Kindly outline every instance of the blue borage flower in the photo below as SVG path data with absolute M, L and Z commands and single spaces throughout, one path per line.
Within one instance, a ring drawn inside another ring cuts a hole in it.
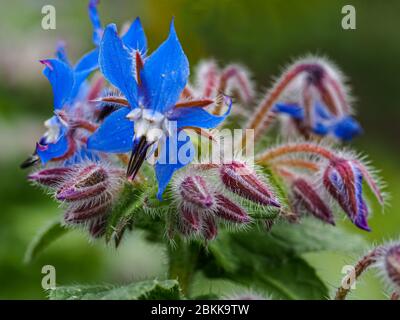
M 324 105 L 317 101 L 314 103 L 312 124 L 311 127 L 312 132 L 318 135 L 325 136 L 329 134 L 343 141 L 349 141 L 362 132 L 362 128 L 354 118 L 349 115 L 339 116 L 334 116 Z M 278 103 L 273 106 L 273 111 L 277 113 L 289 115 L 293 119 L 301 122 L 305 121 L 305 111 L 298 103 Z
M 73 66 L 70 62 L 66 52 L 64 43 L 62 41 L 57 45 L 56 54 L 57 59 L 40 60 L 46 66 L 43 73 L 48 79 L 53 89 L 55 115 L 44 123 L 48 130 L 38 143 L 36 149 L 36 153 L 44 165 L 49 161 L 70 159 L 67 162 L 75 163 L 87 158 L 91 159 L 96 158 L 84 145 L 77 143 L 73 137 L 75 128 L 70 126 L 68 120 L 74 117 L 76 110 L 75 104 L 79 101 L 84 101 L 87 96 L 87 89 L 84 83 L 87 77 L 98 68 L 98 64 L 99 48 L 97 47 L 86 54 Z M 147 46 L 147 42 L 139 18 L 137 18 L 122 38 L 124 45 L 131 50 L 139 50 L 145 53 Z M 93 26 L 93 43 L 98 47 L 103 31 L 97 9 L 99 1 L 91 0 L 88 7 L 89 16 Z M 81 145 L 77 151 L 77 144 Z
M 203 109 L 204 104 L 196 104 L 191 101 L 190 106 L 176 106 L 181 94 L 185 87 L 189 76 L 189 64 L 179 41 L 172 21 L 168 38 L 146 60 L 142 60 L 142 56 L 139 51 L 132 53 L 122 39 L 118 36 L 116 26 L 112 24 L 106 27 L 100 46 L 100 53 L 99 60 L 100 68 L 106 79 L 124 95 L 127 101 L 127 105 L 109 115 L 100 127 L 88 140 L 88 148 L 99 151 L 118 153 L 132 152 L 128 166 L 127 175 L 130 180 L 134 179 L 144 160 L 155 148 L 159 148 L 160 155 L 155 164 L 155 170 L 158 183 L 158 195 L 160 199 L 174 172 L 189 163 L 193 159 L 194 149 L 189 137 L 183 129 L 189 127 L 209 129 L 217 126 L 223 121 L 230 111 L 230 104 L 227 112 L 221 116 L 214 116 Z

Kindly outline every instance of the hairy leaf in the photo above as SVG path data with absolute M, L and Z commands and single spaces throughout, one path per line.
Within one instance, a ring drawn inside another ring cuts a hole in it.
M 24 261 L 28 263 L 32 262 L 37 256 L 39 254 L 44 250 L 52 243 L 70 230 L 63 225 L 61 223 L 58 219 L 57 221 L 52 222 L 48 225 L 33 239 L 29 245 L 25 254 Z
M 123 286 L 105 285 L 99 285 L 87 286 L 83 285 L 59 287 L 49 291 L 49 298 L 53 300 L 151 300 L 164 299 L 173 300 L 182 299 L 179 286 L 177 280 L 163 280 L 165 281 L 152 280 L 146 281 L 138 282 Z

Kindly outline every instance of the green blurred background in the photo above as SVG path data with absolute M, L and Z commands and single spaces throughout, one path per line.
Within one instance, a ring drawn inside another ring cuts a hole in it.
M 359 119 L 366 133 L 354 142 L 355 148 L 369 155 L 374 165 L 382 170 L 381 174 L 387 182 L 392 198 L 384 213 L 376 206 L 371 221 L 372 233 L 359 231 L 344 220 L 343 227 L 360 234 L 372 243 L 398 237 L 400 229 L 400 200 L 397 196 L 400 190 L 399 116 L 400 112 L 399 84 L 400 64 L 400 1 L 338 1 L 196 0 L 165 0 L 130 1 L 102 0 L 99 9 L 103 23 L 116 22 L 119 26 L 139 15 L 148 35 L 150 52 L 166 37 L 170 19 L 174 16 L 179 37 L 192 65 L 203 58 L 214 57 L 223 65 L 232 62 L 241 62 L 249 67 L 259 88 L 265 90 L 271 83 L 272 77 L 278 75 L 282 67 L 294 58 L 309 53 L 326 55 L 339 65 L 348 76 L 355 96 Z M 105 282 L 125 282 L 157 276 L 163 278 L 166 270 L 164 248 L 144 243 L 140 231 L 129 236 L 118 251 L 97 242 L 88 242 L 87 236 L 76 230 L 56 242 L 37 260 L 29 266 L 23 263 L 24 250 L 37 231 L 61 213 L 55 203 L 39 190 L 32 187 L 25 180 L 26 173 L 18 168 L 19 163 L 32 151 L 36 140 L 43 131 L 42 122 L 52 114 L 52 93 L 46 80 L 41 74 L 39 59 L 52 56 L 56 41 L 61 39 L 66 41 L 70 55 L 74 61 L 91 47 L 91 27 L 86 12 L 86 1 L 78 0 L 61 1 L 51 0 L 0 0 L 0 250 L 0 299 L 25 298 L 44 298 L 45 294 L 41 286 L 41 267 L 48 263 L 56 267 L 58 284 Z M 319 273 L 332 289 L 340 283 L 342 265 L 353 262 L 355 257 L 338 253 L 307 254 L 306 259 L 316 267 Z M 354 299 L 371 298 L 381 299 L 385 296 L 375 276 L 369 273 L 350 296 Z M 57 29 L 45 31 L 41 27 L 41 7 L 47 4 L 55 5 L 57 15 Z M 341 25 L 341 9 L 347 3 L 356 7 L 357 30 L 342 30 Z M 198 280 L 195 288 L 200 292 L 208 292 L 211 288 L 225 293 L 235 289 L 227 282 L 203 282 Z

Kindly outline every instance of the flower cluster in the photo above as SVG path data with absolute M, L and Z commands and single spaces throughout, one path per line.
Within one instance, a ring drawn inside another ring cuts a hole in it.
M 93 49 L 74 64 L 69 61 L 64 45 L 58 45 L 55 58 L 41 60 L 44 74 L 52 86 L 54 115 L 44 123 L 47 130 L 37 143 L 34 154 L 23 163 L 22 167 L 39 166 L 27 179 L 49 188 L 65 208 L 64 222 L 71 225 L 87 225 L 92 235 L 98 237 L 104 233 L 108 224 L 118 224 L 118 219 L 140 220 L 136 215 L 145 214 L 149 203 L 158 208 L 165 207 L 166 228 L 183 237 L 210 240 L 215 238 L 220 228 L 251 227 L 259 222 L 270 229 L 278 217 L 297 222 L 302 214 L 309 214 L 331 225 L 335 225 L 335 209 L 341 209 L 356 226 L 364 230 L 371 230 L 367 222 L 371 213 L 362 190 L 364 180 L 383 206 L 384 201 L 379 182 L 371 169 L 352 153 L 340 151 L 340 143 L 348 141 L 361 132 L 361 127 L 354 118 L 347 87 L 340 71 L 325 59 L 315 58 L 299 60 L 289 67 L 253 109 L 257 95 L 246 68 L 234 63 L 222 69 L 212 60 L 201 62 L 191 84 L 189 79 L 190 67 L 172 20 L 166 40 L 153 52 L 149 53 L 146 36 L 139 17 L 122 33 L 118 33 L 115 23 L 102 27 L 97 8 L 99 1 L 91 0 L 87 9 L 93 28 Z M 199 162 L 195 160 L 213 156 L 220 145 L 213 129 L 222 127 L 229 113 L 232 123 L 246 130 L 240 138 L 240 143 L 223 141 L 225 146 L 231 149 L 233 156 L 218 155 L 218 161 Z M 302 139 L 271 147 L 262 138 L 276 119 L 282 120 L 279 135 L 290 139 L 294 136 Z M 257 145 L 255 159 L 258 170 L 253 167 L 249 158 L 235 156 L 252 143 Z M 213 142 L 207 147 L 197 142 L 199 136 Z M 255 140 L 249 143 L 247 133 L 252 130 Z M 124 192 L 133 187 L 141 196 Z M 242 125 L 243 116 L 247 117 L 247 124 Z

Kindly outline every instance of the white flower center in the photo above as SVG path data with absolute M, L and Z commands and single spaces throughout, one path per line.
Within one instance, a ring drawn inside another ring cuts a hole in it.
M 44 122 L 44 126 L 48 129 L 47 130 L 44 135 L 46 143 L 53 143 L 57 142 L 58 139 L 60 134 L 60 127 L 55 118 L 53 117 Z
M 162 138 L 164 134 L 170 135 L 169 122 L 167 118 L 162 114 L 158 112 L 148 109 L 140 108 L 136 108 L 128 113 L 126 117 L 130 120 L 135 122 L 134 130 L 135 132 L 135 138 L 145 137 L 147 142 L 151 143 L 156 142 Z

